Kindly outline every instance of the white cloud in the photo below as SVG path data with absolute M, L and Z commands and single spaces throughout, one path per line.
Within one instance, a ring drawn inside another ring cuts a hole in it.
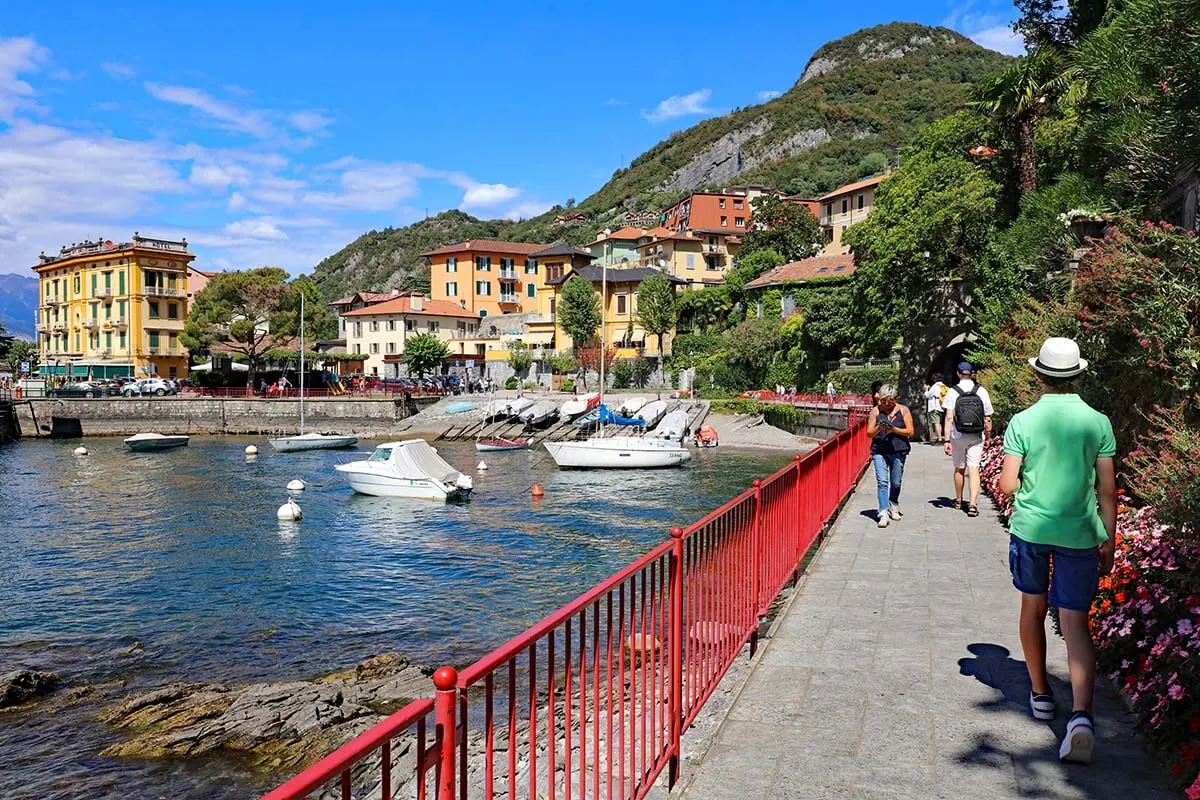
M 469 186 L 466 190 L 461 205 L 465 208 L 484 208 L 493 207 L 511 201 L 520 195 L 520 190 L 501 183 L 488 184 L 479 183 Z
M 189 182 L 194 185 L 212 189 L 223 190 L 235 183 L 239 184 L 247 181 L 249 177 L 249 171 L 243 167 L 237 166 L 224 167 L 213 164 L 194 164 L 189 175 Z
M 39 44 L 31 37 L 20 37 L 16 38 L 0 38 L 0 120 L 9 120 L 18 107 L 30 105 L 35 94 L 33 87 L 17 75 L 38 71 L 50 58 L 50 52 Z
M 333 119 L 317 111 L 301 111 L 288 114 L 288 121 L 291 126 L 305 133 L 318 133 L 333 124 Z
M 554 204 L 538 201 L 526 201 L 516 205 L 511 208 L 503 215 L 505 219 L 516 221 L 539 215 L 550 209 Z
M 127 65 L 115 62 L 103 62 L 100 66 L 103 71 L 111 77 L 115 79 L 128 79 L 136 76 L 136 71 L 131 67 Z
M 767 102 L 782 95 L 782 92 L 777 90 L 763 90 L 757 92 L 755 96 L 759 102 Z
M 383 211 L 392 209 L 403 200 L 416 196 L 419 191 L 419 179 L 434 175 L 431 171 L 419 164 L 401 163 L 380 163 L 364 162 L 351 158 L 344 158 L 323 167 L 322 171 L 341 169 L 341 174 L 336 178 L 337 190 L 322 190 L 306 191 L 299 200 L 306 205 L 348 208 L 367 211 Z
M 225 232 L 234 236 L 254 240 L 280 241 L 288 238 L 287 234 L 281 230 L 275 222 L 266 218 L 240 220 L 226 224 L 224 228 Z
M 158 100 L 191 108 L 213 119 L 225 130 L 244 133 L 260 138 L 271 138 L 274 134 L 273 128 L 263 112 L 251 109 L 240 109 L 228 103 L 215 99 L 205 91 L 191 87 L 168 85 L 147 82 L 143 85 L 149 93 Z
M 246 197 L 239 192 L 235 191 L 229 197 L 227 204 L 227 210 L 231 212 L 240 211 L 245 209 L 247 204 Z
M 1024 55 L 1026 51 L 1024 39 L 1019 35 L 1008 25 L 1001 25 L 966 34 L 975 42 L 985 48 L 1009 55 Z
M 702 89 L 686 95 L 677 95 L 669 97 L 660 102 L 651 112 L 643 112 L 643 118 L 656 123 L 683 116 L 712 113 L 712 109 L 705 106 L 712 93 L 712 89 Z
M 602 106 L 610 107 L 611 106 L 622 106 L 626 104 L 624 100 L 622 100 L 615 98 L 608 98 L 601 103 Z

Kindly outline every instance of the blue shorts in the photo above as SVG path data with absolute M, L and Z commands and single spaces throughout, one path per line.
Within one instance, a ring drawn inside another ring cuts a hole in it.
M 1049 594 L 1049 603 L 1057 608 L 1084 612 L 1089 611 L 1098 589 L 1100 566 L 1098 548 L 1071 548 L 1030 543 L 1010 534 L 1009 563 L 1014 587 L 1022 593 L 1036 595 Z

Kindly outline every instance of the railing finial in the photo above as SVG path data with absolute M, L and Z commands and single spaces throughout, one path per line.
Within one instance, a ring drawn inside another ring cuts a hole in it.
M 434 685 L 438 690 L 445 691 L 453 689 L 457 683 L 458 675 L 457 671 L 452 667 L 448 666 L 444 666 L 435 671 L 433 678 Z

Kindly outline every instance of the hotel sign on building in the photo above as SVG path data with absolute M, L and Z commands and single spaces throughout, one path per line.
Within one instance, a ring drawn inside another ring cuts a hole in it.
M 135 233 L 130 242 L 87 241 L 64 247 L 55 255 L 41 254 L 39 263 L 31 268 L 39 278 L 37 330 L 42 375 L 98 378 L 119 376 L 181 378 L 187 377 L 188 353 L 179 340 L 188 313 L 189 267 L 195 256 L 187 250 L 187 240 L 176 241 L 143 237 Z

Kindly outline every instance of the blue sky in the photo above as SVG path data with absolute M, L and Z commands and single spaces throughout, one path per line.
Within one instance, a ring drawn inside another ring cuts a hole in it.
M 486 217 L 528 217 L 570 197 L 582 199 L 604 183 L 613 171 L 674 131 L 789 89 L 819 44 L 868 26 L 898 19 L 896 3 L 689 3 L 670 12 L 624 3 L 563 3 L 241 2 L 106 2 L 5 1 L 0 21 L 0 272 L 25 272 L 40 252 L 87 238 L 127 239 L 131 234 L 189 238 L 201 268 L 221 269 L 273 264 L 301 273 L 366 230 L 407 223 L 451 207 Z M 1013 7 L 1002 3 L 929 1 L 905 5 L 902 20 L 949 26 L 994 49 L 1020 52 L 1008 26 Z

